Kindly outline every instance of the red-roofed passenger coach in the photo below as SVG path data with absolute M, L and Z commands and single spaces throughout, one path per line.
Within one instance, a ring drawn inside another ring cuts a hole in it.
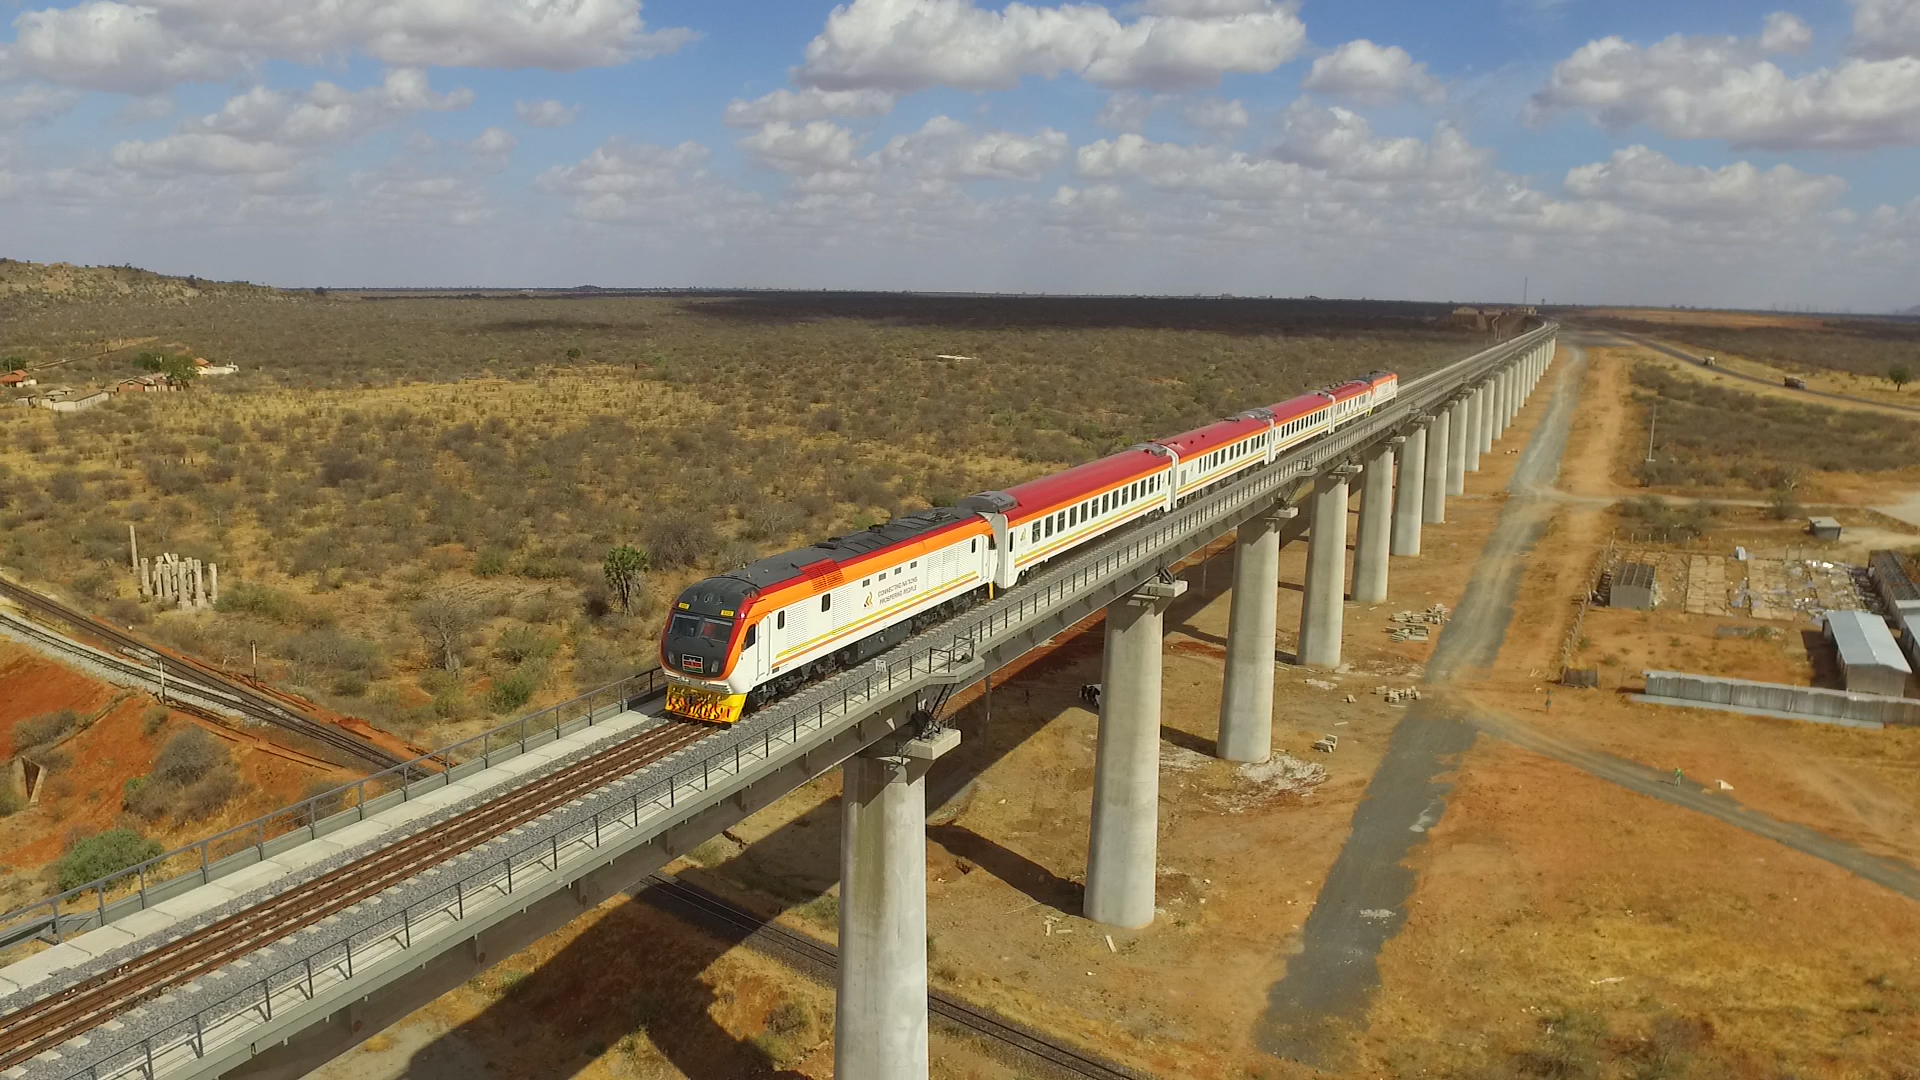
M 661 661 L 669 677 L 667 711 L 681 717 L 731 723 L 759 705 L 893 647 L 907 638 L 1017 583 L 1038 568 L 1141 520 L 1153 518 L 1271 463 L 1283 453 L 1370 412 L 1396 397 L 1397 375 L 1377 372 L 1001 490 L 989 491 L 765 560 L 691 585 L 678 597 L 661 638 Z

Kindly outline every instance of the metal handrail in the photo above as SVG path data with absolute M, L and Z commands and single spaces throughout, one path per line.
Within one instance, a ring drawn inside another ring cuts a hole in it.
M 470 872 L 363 929 L 349 933 L 261 977 L 247 980 L 231 993 L 118 1053 L 66 1075 L 98 1080 L 132 1071 L 153 1076 L 155 1055 L 188 1047 L 196 1057 L 205 1056 L 209 1031 L 254 1011 L 271 1020 L 275 994 L 291 991 L 310 1001 L 317 991 L 317 978 L 351 980 L 356 938 L 367 947 L 390 939 L 409 949 L 417 929 L 435 917 L 464 920 L 468 896 L 493 888 L 513 894 L 515 862 L 560 872 L 562 853 L 582 844 L 594 851 L 603 846 L 605 825 L 631 817 L 633 831 L 640 828 L 643 807 L 677 810 L 680 790 L 710 791 L 715 782 L 740 776 L 748 764 L 773 760 L 776 743 L 783 748 L 852 715 L 864 715 L 868 702 L 966 667 L 984 644 L 1023 625 L 1034 615 L 1154 562 L 1156 555 L 1251 503 L 1269 499 L 1282 487 L 1378 439 L 1477 376 L 1480 371 L 1552 335 L 1552 325 L 1452 365 L 1442 373 L 1462 375 L 1441 385 L 1428 378 L 1414 381 L 1383 412 L 1303 448 L 1247 478 L 1103 544 L 1014 596 L 990 603 L 986 610 L 926 632 L 941 643 L 914 647 L 902 658 L 884 656 L 805 691 L 794 700 L 735 725 L 727 745 L 623 795 L 617 790 L 634 778 L 618 779 L 600 792 L 592 814 L 551 835 L 530 837 L 499 858 L 472 867 Z M 512 722 L 466 743 L 515 727 Z M 659 672 L 644 672 L 651 686 Z
M 50 930 L 58 942 L 69 932 L 106 924 L 109 908 L 132 906 L 134 911 L 148 907 L 150 894 L 163 884 L 194 875 L 204 883 L 219 878 L 218 861 L 252 849 L 257 857 L 245 864 L 263 860 L 267 842 L 303 829 L 317 839 L 325 823 L 349 815 L 362 820 L 367 812 L 369 786 L 399 780 L 399 786 L 375 792 L 373 798 L 398 793 L 404 802 L 418 785 L 436 780 L 451 784 L 458 766 L 476 759 L 491 762 L 496 755 L 494 740 L 524 750 L 530 737 L 558 730 L 571 720 L 584 718 L 591 727 L 609 702 L 621 705 L 608 716 L 624 711 L 626 703 L 659 690 L 664 679 L 658 666 L 537 711 L 291 805 L 273 811 L 119 871 L 0 915 L 0 946 L 16 943 Z M 81 910 L 60 911 L 61 906 L 92 893 L 92 900 Z M 185 865 L 174 873 L 158 876 L 168 863 L 187 857 Z M 109 901 L 108 894 L 116 887 L 131 884 L 135 891 Z M 341 805 L 351 792 L 352 804 Z

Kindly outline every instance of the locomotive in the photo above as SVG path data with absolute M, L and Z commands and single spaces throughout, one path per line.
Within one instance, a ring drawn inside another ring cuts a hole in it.
M 1396 397 L 1398 376 L 1383 370 L 1017 485 L 968 496 L 952 506 L 917 511 L 871 528 L 756 561 L 746 567 L 691 584 L 676 600 L 660 638 L 661 662 L 668 678 L 666 710 L 675 716 L 726 724 L 829 673 L 857 664 L 1024 579 L 1036 569 L 1143 519 L 1155 518 L 1371 411 Z

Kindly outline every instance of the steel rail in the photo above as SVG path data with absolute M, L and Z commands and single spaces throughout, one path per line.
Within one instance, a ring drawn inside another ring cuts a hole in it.
M 973 1005 L 947 991 L 929 987 L 928 1011 L 956 1026 L 1031 1057 L 1068 1074 L 1098 1080 L 1140 1080 L 1144 1074 L 1098 1058 L 1063 1041 Z M 744 943 L 764 945 L 769 952 L 781 954 L 828 981 L 838 969 L 839 957 L 835 947 L 743 910 L 698 887 L 663 874 L 653 874 L 645 882 L 646 891 L 657 893 L 714 925 L 741 932 Z
M 421 830 L 321 876 L 31 1004 L 0 1019 L 0 1072 L 22 1063 L 167 990 L 185 984 L 522 825 L 713 733 L 713 729 L 670 721 L 439 824 Z
M 671 809 L 677 790 L 696 795 L 739 780 L 743 747 L 752 747 L 749 760 L 781 761 L 792 749 L 845 729 L 848 722 L 926 688 L 978 679 L 977 647 L 1001 648 L 1049 617 L 1112 592 L 1190 548 L 1194 537 L 1214 537 L 1323 467 L 1347 459 L 1367 445 L 1397 431 L 1425 410 L 1440 406 L 1530 346 L 1552 339 L 1552 326 L 1457 362 L 1433 376 L 1413 381 L 1395 402 L 1347 429 L 1295 451 L 1277 463 L 1204 496 L 1147 528 L 1110 539 L 987 607 L 924 632 L 886 656 L 817 685 L 767 713 L 729 729 L 718 750 L 702 758 L 676 763 L 672 772 L 649 782 L 647 800 Z M 551 835 L 525 836 L 519 850 L 506 854 L 506 892 L 512 893 L 512 860 L 530 851 L 554 849 L 554 871 L 559 869 L 558 847 L 582 843 L 599 848 L 601 816 L 595 812 L 590 833 L 571 834 L 587 827 L 586 818 Z M 188 1046 L 200 1055 L 202 1018 L 256 992 L 245 989 L 195 1012 Z M 256 982 L 260 999 L 253 1005 L 271 1018 L 274 982 L 301 967 L 296 964 Z M 134 1045 L 133 1052 L 144 1050 L 150 1071 L 157 1033 Z M 614 798 L 615 803 L 634 803 L 634 827 L 638 829 L 640 793 Z M 71 1075 L 100 1076 L 105 1060 Z M 306 959 L 309 999 L 316 957 Z M 347 939 L 347 979 L 352 979 L 352 941 Z M 412 906 L 389 917 L 403 923 Z M 457 893 L 454 882 L 439 890 L 451 897 Z M 397 924 L 392 935 L 398 941 L 405 926 Z
M 221 677 L 209 668 L 173 656 L 111 626 L 19 584 L 0 578 L 0 593 L 42 616 L 50 617 L 121 648 L 153 656 L 169 678 L 196 686 L 202 692 L 230 700 L 234 709 L 244 715 L 293 732 L 381 768 L 401 764 L 401 758 L 332 725 L 299 714 L 261 692 Z M 152 675 L 150 666 L 143 673 Z

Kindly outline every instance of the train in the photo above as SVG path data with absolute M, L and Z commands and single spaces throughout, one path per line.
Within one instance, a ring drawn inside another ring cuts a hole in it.
M 1142 520 L 1157 518 L 1381 407 L 1399 391 L 1397 374 L 1380 370 L 1328 387 L 1000 490 L 987 491 L 765 559 L 691 584 L 676 598 L 660 638 L 660 660 L 667 677 L 666 711 L 681 718 L 727 724 L 828 674 L 862 662 L 1022 581 L 1038 569 Z

